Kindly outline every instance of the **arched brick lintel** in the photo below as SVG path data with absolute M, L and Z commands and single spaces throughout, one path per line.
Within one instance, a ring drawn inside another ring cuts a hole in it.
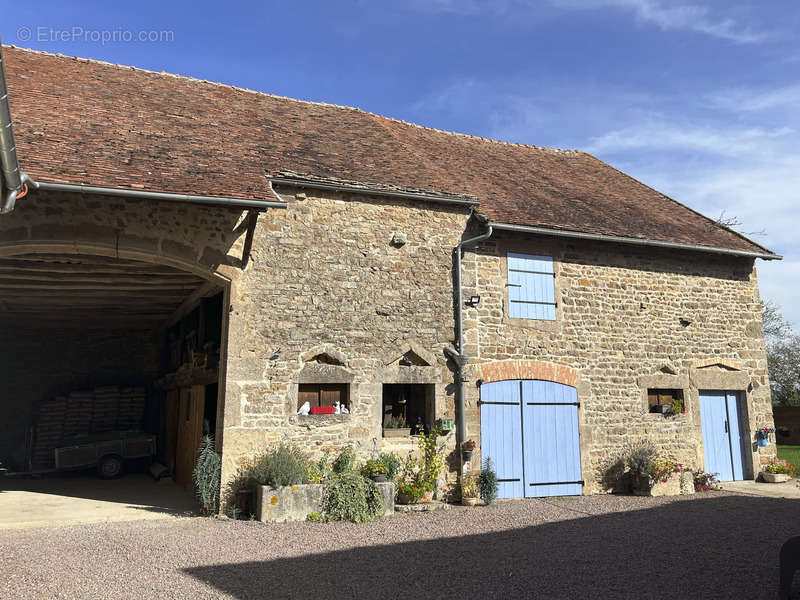
M 579 381 L 579 371 L 567 366 L 544 362 L 529 360 L 508 360 L 479 364 L 477 370 L 477 377 L 485 383 L 507 380 L 525 379 L 550 381 L 576 387 Z

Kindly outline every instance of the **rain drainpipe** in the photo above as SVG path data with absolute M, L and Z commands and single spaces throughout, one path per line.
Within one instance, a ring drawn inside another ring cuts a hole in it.
M 14 137 L 6 82 L 4 61 L 2 51 L 2 40 L 0 40 L 0 173 L 0 215 L 12 211 L 17 198 L 23 196 L 27 191 L 25 179 L 20 173 Z
M 462 241 L 454 249 L 454 271 L 455 313 L 455 331 L 457 343 L 457 349 L 446 347 L 444 351 L 448 358 L 452 359 L 457 368 L 455 376 L 456 382 L 455 398 L 456 412 L 456 441 L 459 447 L 466 437 L 465 400 L 466 368 L 469 358 L 464 352 L 463 317 L 463 298 L 461 277 L 462 259 L 462 252 L 465 247 L 474 245 L 489 238 L 493 232 L 493 227 L 489 224 L 486 231 L 482 234 Z

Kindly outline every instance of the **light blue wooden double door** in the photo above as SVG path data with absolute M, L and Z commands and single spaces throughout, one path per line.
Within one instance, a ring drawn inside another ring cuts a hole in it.
M 481 388 L 481 450 L 483 459 L 490 458 L 497 473 L 500 498 L 538 497 L 570 495 L 581 495 L 583 490 L 580 455 L 577 389 L 554 382 L 534 380 L 509 380 L 484 384 Z
M 705 465 L 706 472 L 719 474 L 720 481 L 744 480 L 744 443 L 739 412 L 739 400 L 737 392 L 723 391 L 700 391 L 700 406 Z

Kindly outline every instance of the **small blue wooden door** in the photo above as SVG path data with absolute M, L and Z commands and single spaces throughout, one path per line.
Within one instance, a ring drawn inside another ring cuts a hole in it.
M 572 387 L 552 382 L 533 380 L 510 380 L 485 384 L 481 388 L 481 445 L 483 458 L 490 458 L 497 472 L 500 498 L 535 497 L 582 494 L 581 469 L 579 443 L 577 391 Z
M 524 447 L 525 497 L 534 497 L 582 495 L 582 484 L 578 420 L 577 389 L 559 383 L 532 380 L 522 382 Z
M 518 498 L 524 496 L 521 415 L 521 390 L 519 381 L 501 381 L 483 385 L 481 389 L 481 451 L 483 460 L 490 458 L 496 471 L 498 479 L 498 498 Z
M 742 480 L 744 476 L 743 444 L 739 414 L 738 396 L 735 392 L 717 391 L 700 391 L 700 404 L 702 431 L 706 472 L 719 474 L 720 481 Z

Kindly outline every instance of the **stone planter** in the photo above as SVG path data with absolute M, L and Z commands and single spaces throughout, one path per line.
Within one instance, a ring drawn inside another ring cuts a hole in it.
M 696 490 L 694 486 L 694 474 L 690 471 L 685 471 L 680 474 L 680 494 L 683 495 L 694 494 Z
M 304 521 L 310 512 L 321 512 L 321 501 L 327 486 L 323 484 L 306 484 L 276 488 L 264 486 L 256 486 L 256 512 L 258 520 L 265 522 L 275 522 Z M 394 482 L 376 483 L 381 495 L 384 508 L 383 516 L 394 514 Z
M 651 497 L 664 496 L 680 495 L 687 492 L 682 492 L 681 477 L 677 476 L 673 476 L 666 480 L 666 482 L 658 481 L 650 484 L 646 483 L 646 477 L 638 482 L 634 481 L 633 494 L 639 496 L 653 496 Z
M 383 428 L 383 437 L 387 438 L 410 437 L 411 428 Z
M 424 494 L 420 499 L 414 500 L 412 496 L 401 493 L 397 493 L 396 503 L 402 505 L 419 504 L 428 503 L 432 502 L 433 498 L 433 492 L 429 491 Z
M 761 472 L 760 475 L 764 482 L 773 483 L 780 483 L 785 482 L 790 480 L 791 478 L 788 474 L 782 473 L 775 473 Z
M 462 497 L 461 503 L 465 506 L 474 506 L 478 503 L 478 498 L 476 498 Z

